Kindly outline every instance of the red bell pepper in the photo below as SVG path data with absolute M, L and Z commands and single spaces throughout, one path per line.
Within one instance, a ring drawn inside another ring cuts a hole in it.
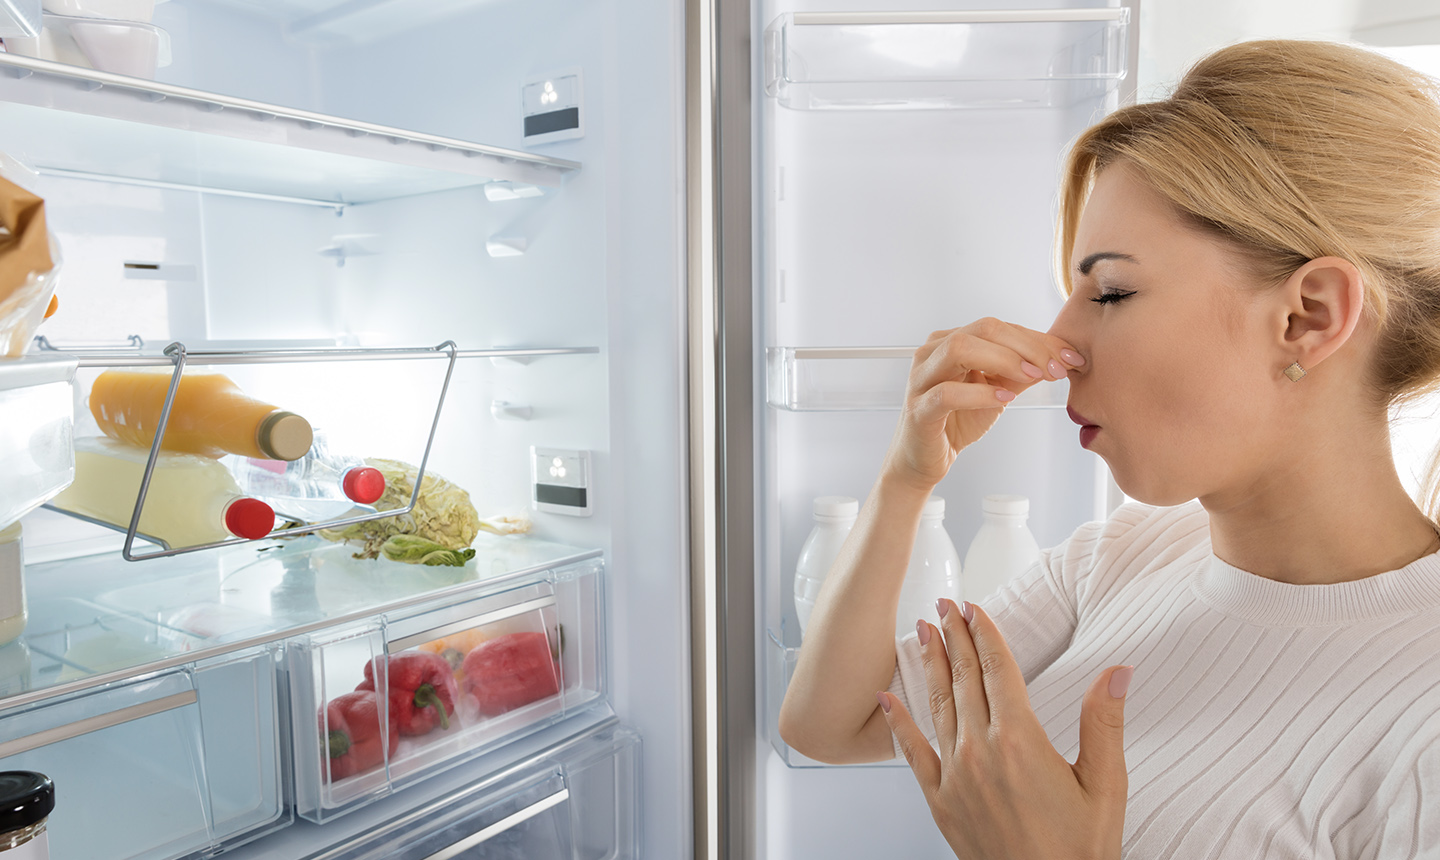
M 338 780 L 357 773 L 372 769 L 382 764 L 387 753 L 386 742 L 381 733 L 379 701 L 374 691 L 356 691 L 339 696 L 326 705 L 321 726 L 323 745 L 329 764 L 329 780 Z M 393 713 L 388 720 L 388 755 L 394 753 L 400 737 Z
M 508 634 L 486 641 L 468 653 L 462 663 L 464 691 L 478 700 L 480 715 L 494 716 L 558 693 L 560 673 L 558 664 L 552 655 L 548 638 L 544 633 L 529 632 Z
M 364 679 L 356 690 L 375 690 L 375 664 L 382 659 L 388 659 L 387 678 L 387 692 L 391 715 L 398 720 L 400 735 L 418 736 L 427 734 L 437 727 L 448 730 L 451 716 L 455 711 L 457 689 L 450 664 L 439 655 L 415 651 L 408 651 L 385 658 L 378 658 L 364 666 Z

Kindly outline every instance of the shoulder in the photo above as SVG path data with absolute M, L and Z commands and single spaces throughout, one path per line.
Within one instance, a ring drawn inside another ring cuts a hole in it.
M 1111 567 L 1117 563 L 1126 568 L 1165 563 L 1202 549 L 1208 552 L 1209 544 L 1208 516 L 1197 500 L 1177 506 L 1161 507 L 1132 502 L 1121 505 L 1107 519 L 1084 524 L 1075 530 L 1071 537 L 1051 552 L 1065 562 L 1090 568 Z

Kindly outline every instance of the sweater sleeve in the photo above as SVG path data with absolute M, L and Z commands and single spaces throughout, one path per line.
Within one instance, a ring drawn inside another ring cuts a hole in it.
M 1102 557 L 1155 508 L 1131 503 L 1122 507 L 1107 521 L 1083 524 L 1064 543 L 1042 552 L 1038 561 L 1028 570 L 979 603 L 1000 629 L 1028 684 L 1068 648 L 1078 624 L 1080 608 L 1092 579 L 1091 574 Z M 897 666 L 888 691 L 900 699 L 932 745 L 939 743 L 928 705 L 928 693 L 918 636 L 911 634 L 896 641 Z M 896 741 L 894 747 L 896 758 L 903 756 Z
M 1432 745 L 1416 758 L 1414 767 L 1392 801 L 1384 806 L 1383 818 L 1375 838 L 1361 856 L 1387 860 L 1440 860 L 1440 745 Z

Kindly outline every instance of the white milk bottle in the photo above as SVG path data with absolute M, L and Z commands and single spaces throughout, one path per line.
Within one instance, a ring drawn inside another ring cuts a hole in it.
M 799 624 L 803 635 L 822 583 L 841 548 L 858 515 L 859 503 L 855 498 L 840 496 L 821 496 L 813 500 L 813 516 L 815 524 L 802 546 L 798 559 L 794 583 L 794 597 Z
M 968 599 L 977 602 L 993 594 L 1009 580 L 1022 573 L 1039 559 L 1039 549 L 1035 539 L 1026 525 L 1029 509 L 1028 498 L 1017 495 L 988 495 L 982 502 L 983 523 L 969 547 L 964 561 Z
M 958 604 L 961 599 L 961 565 L 958 553 L 943 525 L 945 503 L 942 497 L 932 495 L 923 508 L 920 523 L 901 590 L 896 617 L 896 637 L 903 637 L 915 632 L 917 621 L 922 619 L 938 624 L 936 601 L 941 598 L 950 598 Z

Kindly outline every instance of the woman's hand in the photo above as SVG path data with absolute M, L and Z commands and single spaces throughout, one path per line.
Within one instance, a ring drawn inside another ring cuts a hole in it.
M 908 483 L 927 492 L 942 480 L 961 449 L 983 436 L 996 421 L 1006 402 L 1038 382 L 1063 379 L 1071 368 L 1083 366 L 1085 359 L 1066 342 L 1057 337 L 988 317 L 961 328 L 934 332 L 916 352 L 909 375 L 902 417 L 883 469 Z
M 1079 755 L 1072 766 L 1056 751 L 1031 708 L 1020 669 L 991 619 L 971 603 L 962 610 L 947 599 L 939 604 L 944 637 L 926 621 L 919 624 L 930 704 L 939 743 L 939 757 L 896 697 L 877 693 L 889 724 L 925 794 L 935 821 L 958 858 L 965 860 L 1004 860 L 1008 858 L 1118 860 L 1129 784 L 1123 750 L 1124 698 L 1134 667 L 1109 667 L 1092 683 L 1081 706 Z

